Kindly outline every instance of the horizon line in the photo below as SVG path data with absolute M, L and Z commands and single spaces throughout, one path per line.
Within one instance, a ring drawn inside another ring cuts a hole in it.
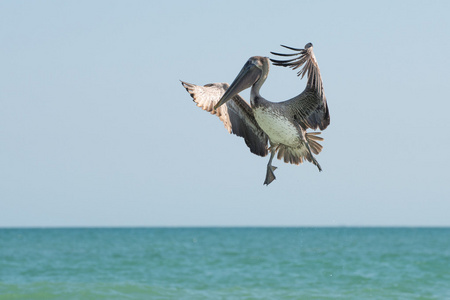
M 277 228 L 282 229 L 282 228 L 291 229 L 299 228 L 310 229 L 341 229 L 345 228 L 356 229 L 412 229 L 430 229 L 434 228 L 439 229 L 449 229 L 450 225 L 151 225 L 133 226 L 129 225 L 113 226 L 89 226 L 79 225 L 73 226 L 0 226 L 0 230 L 3 229 L 253 229 Z

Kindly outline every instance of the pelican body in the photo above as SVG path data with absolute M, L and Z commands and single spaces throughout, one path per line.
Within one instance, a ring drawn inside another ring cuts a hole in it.
M 282 60 L 270 59 L 274 65 L 289 67 L 296 69 L 301 67 L 298 75 L 302 77 L 307 73 L 308 79 L 306 87 L 302 93 L 288 100 L 278 103 L 269 101 L 260 95 L 260 90 L 268 76 L 270 64 L 269 58 L 260 56 L 252 56 L 246 63 L 231 85 L 224 83 L 208 84 L 202 87 L 184 82 L 182 84 L 192 96 L 197 105 L 210 112 L 217 115 L 223 122 L 228 131 L 244 138 L 247 145 L 252 153 L 265 157 L 270 152 L 271 156 L 267 165 L 267 170 L 264 184 L 268 185 L 276 178 L 274 174 L 276 167 L 271 164 L 276 152 L 278 160 L 283 158 L 286 163 L 299 164 L 305 159 L 316 165 L 318 169 L 322 170 L 320 165 L 313 155 L 321 153 L 322 147 L 318 142 L 324 139 L 318 136 L 319 132 L 307 132 L 307 129 L 324 130 L 330 124 L 330 117 L 326 99 L 324 95 L 322 81 L 318 65 L 313 52 L 313 45 L 309 42 L 303 50 L 284 46 L 283 47 L 297 52 L 290 54 L 270 53 L 281 56 L 294 56 L 294 59 Z M 238 93 L 251 87 L 250 106 Z

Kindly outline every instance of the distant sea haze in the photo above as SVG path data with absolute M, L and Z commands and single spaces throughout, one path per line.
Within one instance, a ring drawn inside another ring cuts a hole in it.
M 450 299 L 450 228 L 134 228 L 86 229 L 0 229 L 0 299 L 282 299 Z

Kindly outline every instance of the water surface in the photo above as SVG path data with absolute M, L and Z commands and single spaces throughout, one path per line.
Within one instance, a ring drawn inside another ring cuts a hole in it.
M 87 229 L 0 229 L 0 299 L 450 299 L 450 228 L 131 228 Z

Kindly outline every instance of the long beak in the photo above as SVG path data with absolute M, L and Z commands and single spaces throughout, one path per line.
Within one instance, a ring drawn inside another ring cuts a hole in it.
M 231 85 L 219 101 L 213 108 L 216 109 L 228 101 L 240 92 L 252 86 L 259 78 L 261 70 L 255 66 L 252 62 L 248 61 L 241 70 Z

